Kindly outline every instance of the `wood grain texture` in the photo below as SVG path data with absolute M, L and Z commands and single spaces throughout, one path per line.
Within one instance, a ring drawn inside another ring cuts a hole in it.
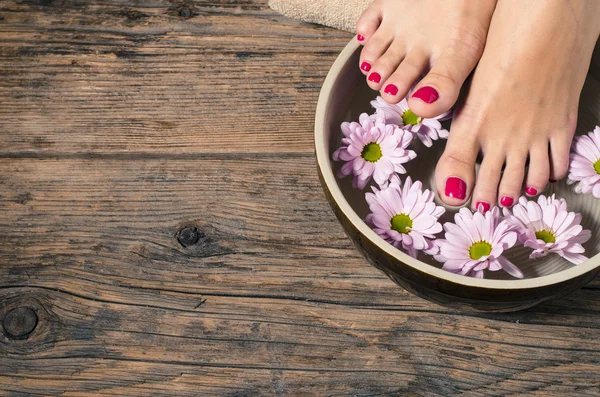
M 265 1 L 31 1 L 0 1 L 0 323 L 15 309 L 38 316 L 34 330 L 24 338 L 16 338 L 3 327 L 0 333 L 0 395 L 17 396 L 451 396 L 598 396 L 600 391 L 600 280 L 563 299 L 516 314 L 468 314 L 442 308 L 406 293 L 361 258 L 349 242 L 327 204 L 319 186 L 312 148 L 312 120 L 319 88 L 331 63 L 351 35 L 289 20 L 269 11 Z M 177 238 L 185 227 L 197 230 L 197 241 L 183 246 Z

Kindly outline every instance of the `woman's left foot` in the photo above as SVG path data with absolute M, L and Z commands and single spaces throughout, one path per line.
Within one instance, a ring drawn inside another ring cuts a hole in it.
M 436 184 L 441 198 L 448 205 L 463 205 L 472 194 L 472 209 L 481 205 L 485 210 L 496 205 L 509 207 L 516 202 L 523 189 L 527 195 L 534 196 L 542 192 L 548 181 L 561 179 L 568 171 L 570 145 L 575 131 L 579 98 L 589 66 L 592 53 L 600 31 L 600 0 L 549 0 L 541 1 L 499 0 L 494 13 L 483 55 L 474 73 L 470 88 L 463 103 L 456 111 L 446 149 L 438 163 L 436 171 Z M 475 163 L 480 150 L 483 154 L 483 161 L 475 179 Z M 526 163 L 529 158 L 529 166 L 526 174 Z

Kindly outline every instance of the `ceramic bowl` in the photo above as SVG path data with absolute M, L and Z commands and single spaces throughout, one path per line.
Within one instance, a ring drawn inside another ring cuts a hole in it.
M 317 108 L 315 126 L 315 147 L 319 174 L 325 194 L 335 214 L 349 237 L 358 249 L 372 265 L 381 270 L 400 286 L 413 293 L 436 303 L 457 308 L 482 311 L 517 311 L 571 292 L 592 280 L 600 269 L 600 201 L 589 195 L 575 195 L 571 186 L 562 181 L 548 186 L 543 194 L 554 194 L 566 199 L 570 210 L 582 213 L 584 228 L 592 230 L 593 237 L 585 246 L 589 260 L 576 266 L 553 254 L 534 261 L 528 258 L 529 251 L 521 247 L 512 249 L 507 257 L 525 273 L 525 279 L 515 279 L 501 271 L 486 273 L 486 279 L 476 279 L 447 272 L 432 258 L 424 254 L 417 259 L 410 257 L 383 240 L 363 221 L 369 210 L 364 198 L 364 193 L 371 190 L 369 186 L 362 192 L 351 187 L 351 177 L 337 180 L 335 173 L 341 165 L 332 161 L 332 153 L 339 145 L 341 138 L 340 124 L 344 121 L 357 121 L 360 113 L 373 113 L 369 102 L 378 95 L 365 84 L 365 79 L 358 67 L 360 47 L 353 39 L 340 54 L 329 72 L 321 91 Z M 407 165 L 408 174 L 424 183 L 424 187 L 434 191 L 433 176 L 436 163 L 444 148 L 445 141 L 437 141 L 432 148 L 419 147 L 417 159 Z M 599 122 L 600 108 L 600 83 L 589 75 L 583 92 L 577 134 L 589 132 Z M 457 208 L 448 208 L 441 222 L 452 220 Z M 437 197 L 437 204 L 444 205 Z

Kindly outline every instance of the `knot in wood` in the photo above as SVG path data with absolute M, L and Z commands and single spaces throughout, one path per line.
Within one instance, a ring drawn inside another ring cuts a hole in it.
M 25 307 L 21 307 L 10 310 L 3 319 L 3 326 L 6 336 L 12 339 L 25 339 L 36 328 L 38 321 L 37 315 L 33 309 Z
M 202 231 L 200 231 L 197 227 L 191 226 L 184 226 L 177 234 L 177 239 L 183 247 L 188 247 L 193 245 L 197 243 L 203 235 Z
M 188 8 L 183 8 L 179 11 L 179 15 L 182 17 L 187 18 L 191 17 L 192 13 L 192 11 Z

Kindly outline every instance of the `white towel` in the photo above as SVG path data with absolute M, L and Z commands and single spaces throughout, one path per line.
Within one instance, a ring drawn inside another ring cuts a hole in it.
M 307 22 L 320 24 L 331 27 L 340 29 L 351 32 L 355 32 L 355 27 L 357 20 L 372 0 L 273 0 L 269 0 L 270 7 L 286 16 Z

